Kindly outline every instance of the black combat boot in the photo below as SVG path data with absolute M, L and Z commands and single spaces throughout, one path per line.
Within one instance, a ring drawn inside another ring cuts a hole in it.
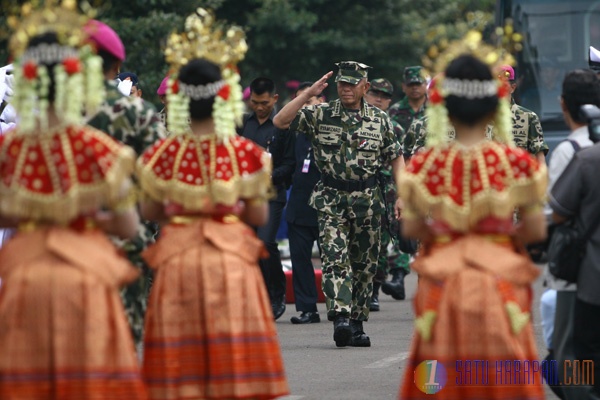
M 350 325 L 352 332 L 352 339 L 350 345 L 354 347 L 370 347 L 371 345 L 369 336 L 365 334 L 363 327 L 363 323 L 364 322 L 352 319 L 350 321 Z
M 380 311 L 380 305 L 378 299 L 379 290 L 381 286 L 381 283 L 377 282 L 373 282 L 373 293 L 371 298 L 371 302 L 369 308 L 370 311 Z
M 348 317 L 340 314 L 336 315 L 333 323 L 334 327 L 334 333 L 333 337 L 337 347 L 343 347 L 347 346 L 351 344 L 352 336 L 352 330 L 350 326 L 350 321 Z
M 406 273 L 404 269 L 395 269 L 392 273 L 392 280 L 383 282 L 381 287 L 384 294 L 390 295 L 397 300 L 405 300 L 405 294 L 404 277 Z

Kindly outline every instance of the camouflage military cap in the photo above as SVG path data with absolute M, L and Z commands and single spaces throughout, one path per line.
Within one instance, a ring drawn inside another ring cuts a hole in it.
M 418 83 L 425 83 L 426 79 L 424 75 L 423 68 L 422 66 L 411 66 L 404 69 L 403 79 L 405 84 Z
M 335 79 L 335 83 L 340 81 L 349 83 L 355 85 L 359 83 L 362 78 L 367 78 L 368 74 L 367 72 L 370 66 L 358 62 L 352 61 L 343 61 L 335 64 L 339 67 L 338 73 Z
M 390 96 L 394 95 L 393 94 L 393 86 L 389 80 L 382 78 L 376 78 L 378 79 L 373 79 L 371 82 L 370 91 L 376 91 L 384 93 L 389 95 Z

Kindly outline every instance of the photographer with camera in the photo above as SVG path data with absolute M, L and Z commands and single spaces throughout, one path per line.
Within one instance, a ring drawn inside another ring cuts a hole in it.
M 549 163 L 549 180 L 548 189 L 551 199 L 550 203 L 554 212 L 560 214 L 563 220 L 574 216 L 570 210 L 579 210 L 578 222 L 580 217 L 589 223 L 600 204 L 596 201 L 586 212 L 583 205 L 573 208 L 573 201 L 589 201 L 600 197 L 590 196 L 584 197 L 579 191 L 582 177 L 573 175 L 574 167 L 567 167 L 578 151 L 593 145 L 588 130 L 588 118 L 579 111 L 583 105 L 600 106 L 600 80 L 593 71 L 579 69 L 569 72 L 564 78 L 560 103 L 564 119 L 571 132 L 565 140 L 558 144 L 551 156 Z M 600 308 L 600 297 L 597 286 L 590 291 L 589 284 L 582 294 L 582 288 L 573 283 L 561 280 L 547 273 L 547 281 L 551 290 L 556 290 L 556 310 L 554 320 L 554 330 L 552 342 L 549 346 L 558 362 L 559 376 L 563 377 L 566 371 L 562 371 L 563 361 L 576 359 L 582 351 L 577 351 L 581 344 L 579 339 L 594 335 L 598 336 L 598 330 L 589 325 L 591 320 L 598 321 L 597 315 L 593 316 L 589 315 L 578 306 L 583 295 L 587 303 L 596 304 L 595 308 Z M 587 399 L 587 388 L 572 386 L 561 386 L 562 399 Z M 600 246 L 587 256 L 600 260 Z M 598 280 L 589 283 L 600 283 L 600 270 Z M 566 169 L 568 176 L 560 177 Z M 582 313 L 586 315 L 587 320 L 581 318 Z M 588 324 L 585 326 L 576 326 L 584 322 Z M 591 355 L 584 357 L 590 360 Z M 543 295 L 542 304 L 546 300 Z M 575 193 L 580 197 L 574 198 Z M 584 259 L 583 267 L 587 264 Z M 600 359 L 597 364 L 600 368 Z M 590 328 L 596 331 L 590 332 Z

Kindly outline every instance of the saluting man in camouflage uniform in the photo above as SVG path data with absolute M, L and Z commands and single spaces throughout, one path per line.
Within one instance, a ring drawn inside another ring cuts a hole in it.
M 100 56 L 103 60 L 103 69 L 105 80 L 106 99 L 99 111 L 87 124 L 107 133 L 114 138 L 133 148 L 138 155 L 160 138 L 165 137 L 165 129 L 153 105 L 136 96 L 123 96 L 118 90 L 114 80 L 125 57 L 125 49 L 117 33 L 105 24 L 98 21 L 91 21 L 87 28 Z M 157 232 L 157 228 L 151 223 L 147 221 L 139 225 L 137 238 L 125 241 L 113 238 L 114 242 L 124 250 L 129 260 L 143 272 L 140 278 L 123 290 L 121 294 L 132 331 L 138 349 L 142 342 L 144 320 L 151 277 L 149 269 L 141 257 L 141 252 L 148 244 L 152 243 Z
M 315 162 L 322 175 L 311 196 L 309 204 L 318 211 L 323 270 L 323 289 L 327 299 L 328 319 L 334 322 L 334 339 L 338 347 L 350 345 L 360 347 L 370 347 L 370 338 L 364 333 L 363 322 L 368 319 L 373 277 L 376 271 L 380 245 L 381 221 L 384 210 L 382 194 L 377 182 L 377 176 L 384 163 L 390 162 L 396 179 L 404 165 L 401 146 L 394 134 L 391 121 L 387 115 L 378 108 L 369 105 L 362 99 L 370 85 L 367 79 L 367 65 L 352 61 L 338 62 L 339 69 L 336 79 L 339 99 L 331 102 L 302 108 L 307 99 L 322 92 L 333 72 L 329 72 L 285 106 L 275 117 L 273 122 L 279 128 L 303 132 L 310 137 L 314 151 Z M 396 201 L 396 214 L 400 215 L 400 202 Z
M 427 80 L 425 77 L 423 67 L 419 66 L 412 66 L 404 68 L 402 88 L 406 96 L 401 100 L 390 107 L 388 113 L 392 120 L 400 124 L 406 132 L 414 120 L 420 118 L 424 115 L 427 102 Z
M 397 196 L 396 184 L 393 179 L 391 165 L 387 164 L 380 170 L 380 186 L 383 192 L 386 211 L 383 218 L 380 252 L 377 271 L 373 281 L 373 292 L 370 305 L 370 311 L 380 311 L 380 305 L 378 300 L 379 289 L 383 287 L 384 293 L 391 295 L 394 299 L 401 300 L 405 298 L 404 278 L 410 271 L 409 265 L 410 255 L 400 252 L 397 245 L 396 235 L 399 231 L 399 226 L 394 214 L 395 203 Z M 388 111 L 393 94 L 394 87 L 388 79 L 379 78 L 371 80 L 369 89 L 364 97 L 366 102 L 379 108 L 384 112 Z M 392 120 L 393 129 L 398 141 L 402 142 L 405 135 L 403 128 L 396 122 Z M 393 278 L 389 281 L 385 280 L 390 272 Z

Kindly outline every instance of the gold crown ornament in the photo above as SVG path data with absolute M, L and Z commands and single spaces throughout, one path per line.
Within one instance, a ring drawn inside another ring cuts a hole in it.
M 451 95 L 471 100 L 497 96 L 499 100 L 496 116 L 494 121 L 493 138 L 498 141 L 514 146 L 514 140 L 512 134 L 512 123 L 510 107 L 510 92 L 507 86 L 506 79 L 498 79 L 496 72 L 501 65 L 515 65 L 515 60 L 511 52 L 519 50 L 518 42 L 523 38 L 513 31 L 511 26 L 495 30 L 495 44 L 486 43 L 481 32 L 475 29 L 469 30 L 462 38 L 453 41 L 441 40 L 442 45 L 433 45 L 423 58 L 423 64 L 429 68 L 436 76 L 432 81 L 429 88 L 429 106 L 426 111 L 428 118 L 428 129 L 427 144 L 431 146 L 442 145 L 447 142 L 447 134 L 449 123 L 448 114 L 444 104 L 447 97 Z M 462 55 L 469 55 L 479 59 L 491 68 L 493 79 L 486 81 L 455 79 L 445 78 L 442 73 L 453 60 Z
M 68 124 L 82 124 L 85 119 L 85 113 L 92 114 L 104 100 L 104 89 L 101 57 L 97 56 L 87 41 L 87 35 L 82 28 L 89 18 L 78 12 L 76 2 L 72 0 L 48 1 L 43 4 L 35 3 L 27 3 L 22 6 L 20 18 L 13 15 L 8 18 L 9 25 L 14 31 L 9 42 L 9 48 L 15 60 L 15 95 L 11 103 L 15 108 L 19 116 L 19 132 L 23 134 L 48 129 L 47 114 L 49 105 L 50 73 L 54 81 L 54 95 L 53 106 L 56 113 Z M 53 34 L 55 38 L 42 43 L 32 45 L 30 41 L 47 34 Z
M 165 51 L 166 61 L 170 64 L 169 78 L 167 89 L 167 99 L 169 106 L 167 117 L 168 130 L 173 134 L 184 134 L 189 131 L 189 100 L 197 100 L 215 98 L 212 115 L 215 126 L 215 134 L 219 140 L 225 140 L 236 135 L 236 125 L 241 125 L 244 109 L 240 79 L 236 64 L 243 59 L 248 49 L 243 30 L 236 26 L 228 27 L 216 21 L 213 13 L 203 8 L 198 8 L 195 13 L 186 18 L 184 32 L 178 33 L 172 33 L 168 39 Z M 222 80 L 204 85 L 194 85 L 184 84 L 177 79 L 180 68 L 195 59 L 205 59 L 219 66 L 221 70 Z
M 483 40 L 483 36 L 481 32 L 473 29 L 468 31 L 462 38 L 448 42 L 442 40 L 440 45 L 432 45 L 423 58 L 423 65 L 435 74 L 443 72 L 451 61 L 459 56 L 467 54 L 476 57 L 488 65 L 492 68 L 498 67 L 502 65 L 515 65 L 515 60 L 508 46 L 512 44 L 512 42 L 504 44 L 507 39 L 499 37 L 500 45 L 495 45 L 487 43 Z M 503 30 L 498 30 L 495 35 L 502 35 Z M 515 38 L 520 38 L 520 34 L 510 35 Z

